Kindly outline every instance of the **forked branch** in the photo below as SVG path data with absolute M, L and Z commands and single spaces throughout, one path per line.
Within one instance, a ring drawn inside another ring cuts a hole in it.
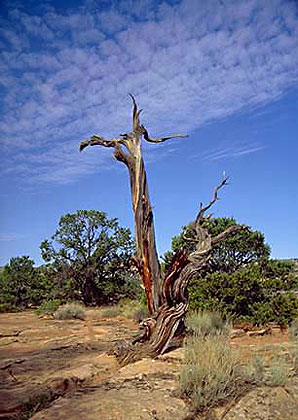
M 205 212 L 209 210 L 215 203 L 218 199 L 218 191 L 227 184 L 228 180 L 228 178 L 224 172 L 223 174 L 223 178 L 221 182 L 218 186 L 215 187 L 214 191 L 213 196 L 210 202 L 204 208 L 202 202 L 200 205 L 200 209 L 196 219 L 196 225 L 200 224 L 205 220 L 211 217 L 209 216 L 204 216 Z

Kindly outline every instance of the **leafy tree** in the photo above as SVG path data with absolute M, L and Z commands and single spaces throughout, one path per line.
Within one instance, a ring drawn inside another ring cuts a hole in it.
M 40 300 L 40 288 L 38 275 L 36 275 L 36 270 L 34 267 L 34 261 L 28 256 L 23 256 L 19 257 L 11 258 L 10 261 L 3 269 L 0 276 L 0 288 L 1 292 L 0 297 L 0 302 L 2 305 L 6 304 L 7 309 L 12 308 L 25 308 L 29 306 L 38 304 Z
M 47 263 L 52 263 L 55 268 L 60 283 L 67 286 L 71 294 L 71 298 L 83 299 L 85 304 L 101 304 L 117 294 L 121 293 L 121 289 L 127 282 L 130 265 L 130 259 L 134 249 L 134 243 L 129 229 L 120 227 L 116 218 L 108 219 L 105 213 L 93 210 L 80 210 L 73 214 L 67 214 L 61 217 L 58 228 L 50 241 L 46 239 L 40 245 L 42 257 Z
M 270 248 L 265 242 L 264 236 L 261 232 L 253 231 L 249 228 L 240 230 L 233 235 L 229 236 L 213 248 L 208 265 L 202 275 L 206 275 L 207 272 L 211 273 L 216 271 L 224 273 L 231 273 L 243 266 L 256 261 L 267 260 L 270 254 Z M 187 226 L 183 227 L 182 233 L 172 238 L 172 250 L 165 253 L 163 258 L 166 269 L 167 268 L 175 252 L 182 247 L 190 249 L 194 246 L 192 224 Z M 204 221 L 204 225 L 213 237 L 223 232 L 229 227 L 237 224 L 234 218 L 215 218 Z
M 295 273 L 295 263 L 288 261 L 269 260 L 270 249 L 265 240 L 264 235 L 260 232 L 249 229 L 243 229 L 230 236 L 213 248 L 208 265 L 201 271 L 200 275 L 192 279 L 189 286 L 190 302 L 191 308 L 199 310 L 219 310 L 227 316 L 247 319 L 257 324 L 273 321 L 284 325 L 291 322 L 297 316 L 298 304 L 295 292 L 298 288 L 298 277 Z M 172 249 L 163 256 L 165 268 L 171 260 L 173 253 L 182 248 L 192 249 L 193 245 L 192 236 L 192 224 L 183 228 L 182 233 L 172 239 Z M 235 225 L 236 221 L 230 218 L 219 218 L 208 220 L 204 222 L 212 236 L 216 236 L 229 227 Z

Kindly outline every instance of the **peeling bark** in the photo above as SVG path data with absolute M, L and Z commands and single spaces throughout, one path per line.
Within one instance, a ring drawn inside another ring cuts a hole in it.
M 204 215 L 218 199 L 218 190 L 227 184 L 227 178 L 225 174 L 221 183 L 215 188 L 213 196 L 209 204 L 205 207 L 201 204 L 195 220 L 192 224 L 192 235 L 191 239 L 195 244 L 195 250 L 190 253 L 185 249 L 179 250 L 174 256 L 167 272 L 162 273 L 158 258 L 155 239 L 153 213 L 150 201 L 146 174 L 141 147 L 141 139 L 151 143 L 160 143 L 175 138 L 185 138 L 185 135 L 177 135 L 153 139 L 149 135 L 147 130 L 140 122 L 139 116 L 141 112 L 138 108 L 134 97 L 130 95 L 133 102 L 133 131 L 123 134 L 117 140 L 106 140 L 102 137 L 94 135 L 90 140 L 81 141 L 80 152 L 88 146 L 98 145 L 105 147 L 114 147 L 114 157 L 125 164 L 129 172 L 132 205 L 134 214 L 136 242 L 137 252 L 132 261 L 138 269 L 145 290 L 150 317 L 141 324 L 141 333 L 133 342 L 119 345 L 116 353 L 119 361 L 123 364 L 139 359 L 145 356 L 154 357 L 166 351 L 169 347 L 183 339 L 184 323 L 184 318 L 188 308 L 188 298 L 187 287 L 191 278 L 198 273 L 208 261 L 213 247 L 229 235 L 243 227 L 233 226 L 216 237 L 212 238 L 203 224 L 212 215 Z

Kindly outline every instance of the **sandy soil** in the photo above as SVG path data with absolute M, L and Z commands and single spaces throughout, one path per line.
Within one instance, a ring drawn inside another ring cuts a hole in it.
M 102 309 L 87 309 L 85 321 L 77 320 L 63 321 L 55 320 L 50 317 L 40 319 L 32 310 L 14 314 L 0 314 L 0 419 L 24 419 L 28 418 L 54 420 L 69 418 L 74 420 L 153 419 L 158 420 L 187 419 L 189 407 L 178 396 L 177 392 L 179 371 L 183 360 L 183 349 L 179 349 L 160 357 L 156 360 L 145 359 L 123 368 L 119 367 L 114 357 L 107 355 L 114 343 L 124 338 L 129 340 L 137 331 L 137 323 L 122 317 L 112 318 L 104 318 Z M 273 327 L 271 334 L 258 337 L 241 336 L 231 340 L 232 346 L 238 349 L 244 362 L 254 354 L 261 352 L 268 357 L 288 351 L 288 334 Z M 282 418 L 294 420 L 298 414 L 295 410 L 297 391 L 295 383 L 289 391 L 279 390 L 278 397 L 287 406 L 288 417 L 275 417 L 268 408 L 268 419 Z M 214 414 L 218 418 L 253 419 L 258 417 L 239 417 L 239 408 L 231 407 L 226 411 L 219 410 Z M 269 389 L 251 397 L 258 401 L 264 399 L 264 392 L 268 394 L 267 400 L 276 401 L 277 396 L 271 396 L 272 389 Z M 256 410 L 256 404 L 251 404 L 252 410 Z M 237 414 L 233 418 L 233 408 Z M 284 415 L 276 412 L 276 416 Z

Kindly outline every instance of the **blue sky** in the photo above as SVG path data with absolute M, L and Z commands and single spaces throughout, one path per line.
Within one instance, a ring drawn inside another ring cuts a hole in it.
M 160 145 L 148 144 L 143 146 L 155 215 L 157 240 L 160 254 L 170 247 L 171 236 L 179 233 L 181 227 L 194 218 L 200 201 L 208 202 L 224 169 L 230 177 L 230 185 L 223 191 L 215 209 L 215 216 L 230 216 L 263 232 L 275 258 L 298 257 L 297 134 L 298 130 L 298 6 L 295 0 L 197 0 L 163 1 L 136 0 L 102 1 L 91 0 L 81 1 L 17 1 L 1 1 L 0 22 L 1 76 L 1 112 L 0 131 L 1 153 L 1 223 L 0 228 L 1 266 L 14 256 L 27 254 L 40 264 L 39 243 L 52 235 L 62 214 L 80 209 L 97 209 L 119 218 L 121 224 L 134 228 L 126 168 L 111 158 L 112 150 L 96 147 L 78 154 L 79 141 L 98 133 L 110 140 L 131 129 L 131 103 L 128 93 L 133 92 L 143 112 L 142 121 L 154 137 L 178 132 L 190 134 L 188 139 L 173 140 Z

